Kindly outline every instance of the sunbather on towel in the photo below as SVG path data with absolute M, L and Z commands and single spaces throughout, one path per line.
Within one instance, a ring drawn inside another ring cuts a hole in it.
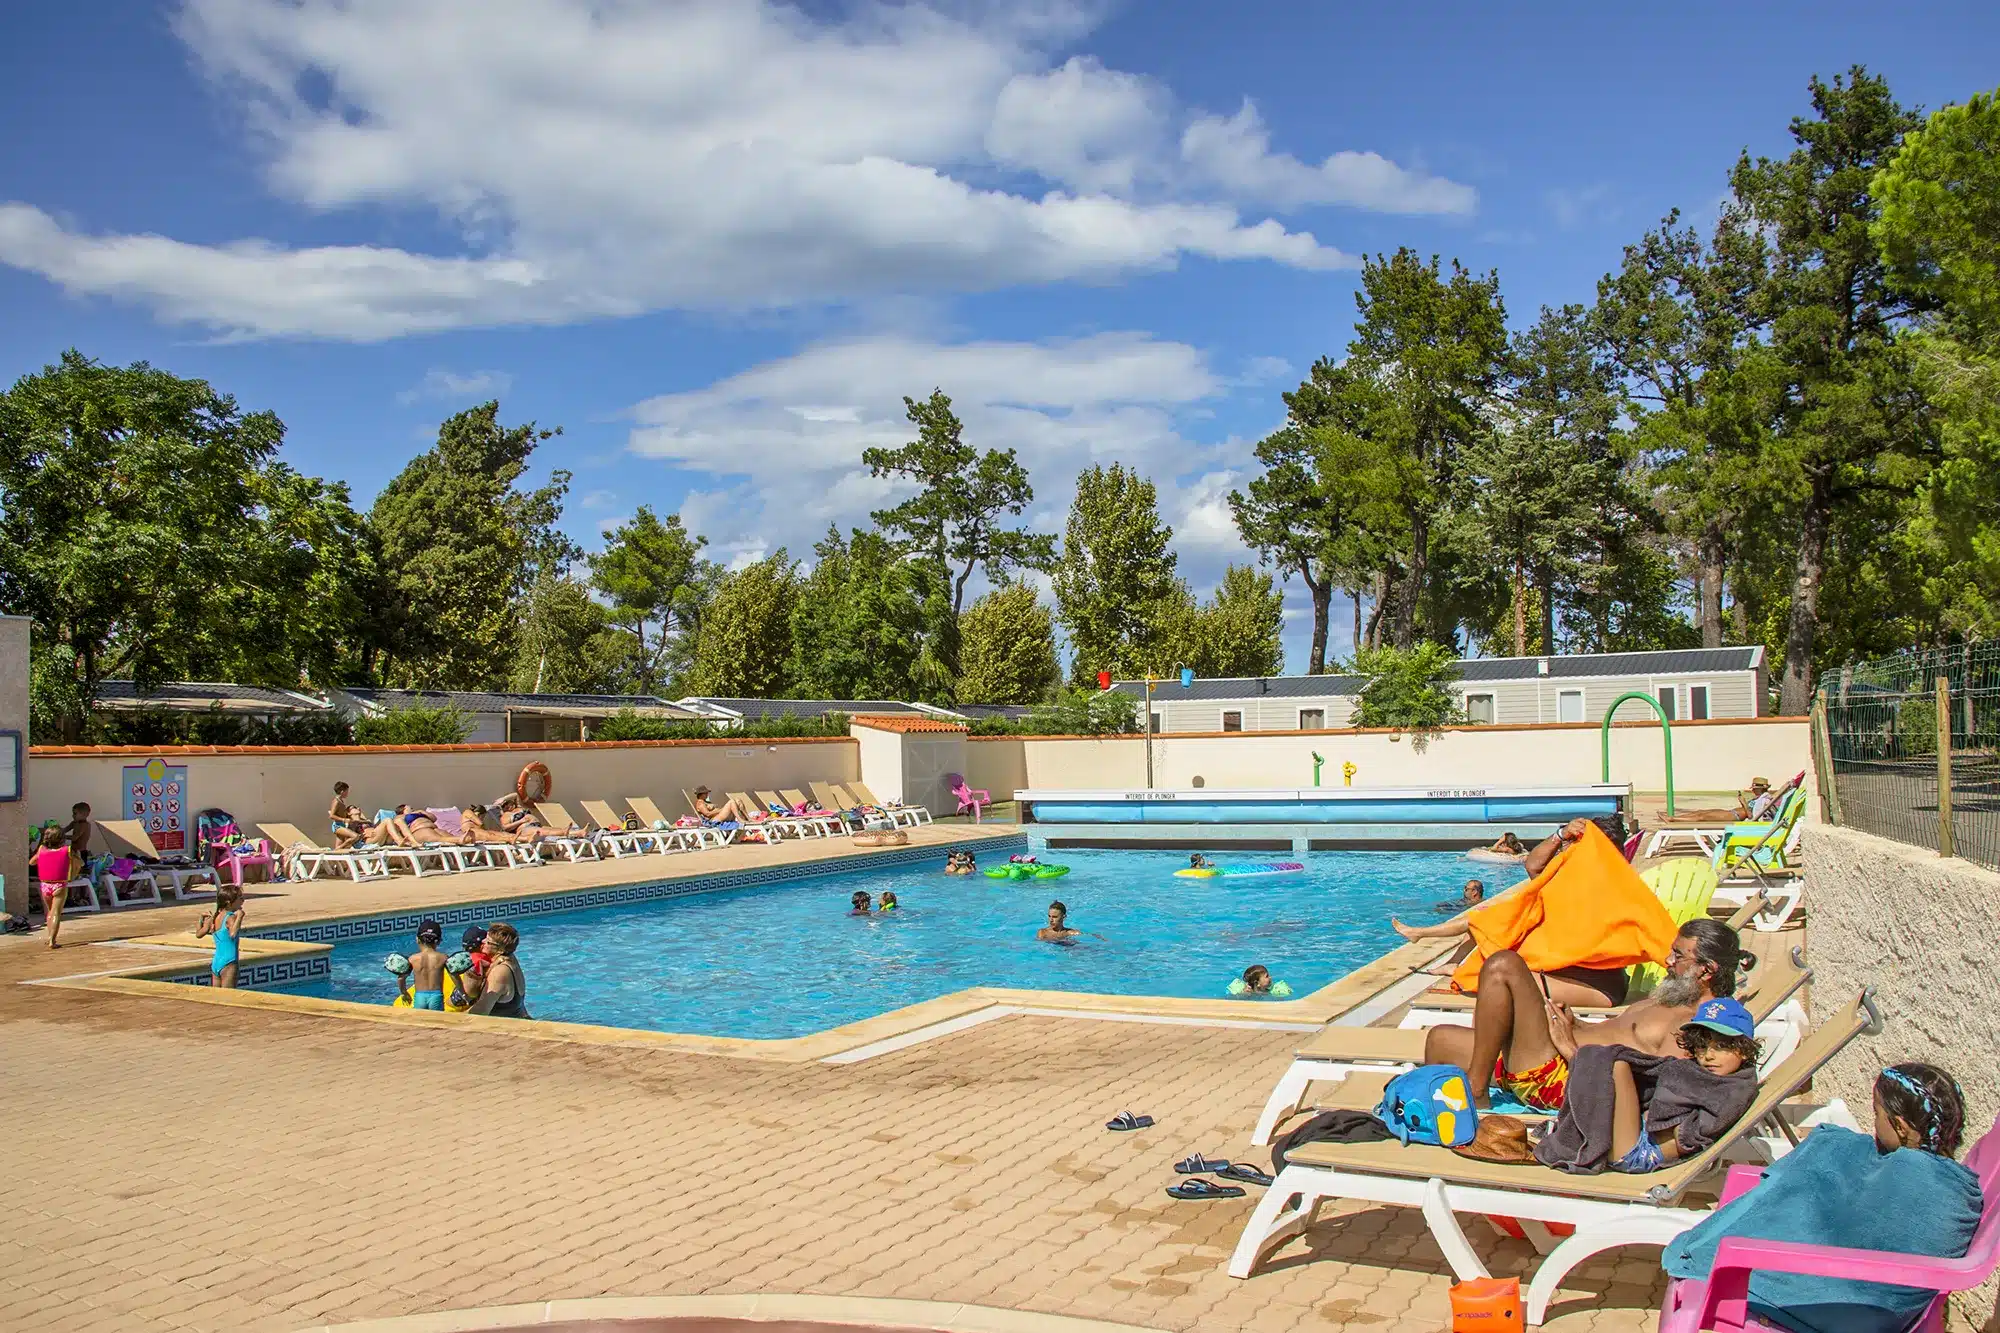
M 541 839 L 581 836 L 583 831 L 575 826 L 562 830 L 556 830 L 544 825 L 538 814 L 523 805 L 516 796 L 510 794 L 501 798 L 499 808 L 500 828 L 517 842 L 530 843 Z
M 1831 1125 L 1814 1129 L 1798 1147 L 1767 1168 L 1757 1186 L 1709 1214 L 1666 1246 L 1662 1266 L 1675 1278 L 1703 1278 L 1710 1275 L 1721 1239 L 1730 1236 L 1948 1258 L 1964 1256 L 1979 1224 L 1984 1200 L 1976 1174 L 1953 1160 L 1961 1144 L 1965 1115 L 1962 1092 L 1948 1072 L 1914 1061 L 1884 1069 L 1874 1084 L 1874 1138 Z M 1749 1314 L 1797 1333 L 1889 1333 L 1909 1328 L 1935 1295 L 1933 1291 L 1861 1280 L 1760 1271 L 1751 1275 L 1748 1292 Z
M 1503 952 L 1485 963 L 1471 1027 L 1440 1026 L 1430 1029 L 1426 1041 L 1426 1064 L 1451 1063 L 1466 1069 L 1475 1106 L 1489 1106 L 1488 1087 L 1494 1081 L 1534 1109 L 1557 1112 L 1564 1105 L 1572 1058 L 1585 1046 L 1622 1046 L 1649 1055 L 1669 1057 L 1679 1052 L 1679 1032 L 1705 1001 L 1733 996 L 1744 958 L 1737 933 L 1721 922 L 1701 917 L 1676 934 L 1665 960 L 1667 975 L 1648 996 L 1602 1022 L 1578 1023 L 1570 1007 L 1549 997 L 1537 976 L 1515 952 Z
M 768 817 L 763 812 L 740 810 L 733 799 L 727 799 L 719 805 L 708 800 L 710 789 L 705 786 L 698 786 L 692 793 L 693 809 L 697 816 L 710 823 L 716 823 L 732 820 L 747 822 Z
M 1749 1010 L 1731 998 L 1705 1001 L 1680 1033 L 1681 1058 L 1652 1055 L 1621 1046 L 1579 1046 L 1572 1064 L 1564 1105 L 1554 1125 L 1535 1145 L 1535 1155 L 1544 1165 L 1583 1175 L 1610 1169 L 1635 1174 L 1658 1170 L 1670 1163 L 1705 1150 L 1746 1112 L 1757 1094 L 1755 1063 L 1761 1052 Z

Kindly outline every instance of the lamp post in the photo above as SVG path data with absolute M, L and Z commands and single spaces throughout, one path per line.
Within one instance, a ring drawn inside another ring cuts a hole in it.
M 1146 790 L 1154 790 L 1153 733 L 1152 695 L 1157 680 L 1148 672 L 1144 681 Z

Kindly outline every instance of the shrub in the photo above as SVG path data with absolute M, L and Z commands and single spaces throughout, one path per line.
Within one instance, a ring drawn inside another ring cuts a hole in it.
M 1425 642 L 1409 650 L 1386 647 L 1359 651 L 1345 670 L 1365 678 L 1351 725 L 1364 728 L 1382 727 L 1408 729 L 1415 733 L 1414 744 L 1421 750 L 1434 730 L 1467 720 L 1449 686 L 1459 673 L 1453 653 L 1440 644 Z
M 449 706 L 431 707 L 418 704 L 388 710 L 378 716 L 363 717 L 354 724 L 355 742 L 364 745 L 441 745 L 462 743 L 473 731 L 476 723 L 469 713 Z
M 849 735 L 850 718 L 846 713 L 833 712 L 818 716 L 778 715 L 761 719 L 746 719 L 740 728 L 729 728 L 705 721 L 664 719 L 643 716 L 629 708 L 591 727 L 591 739 L 607 741 L 733 738 L 756 739 L 806 737 L 837 737 Z
M 1062 690 L 1050 699 L 1034 706 L 1024 720 L 1012 729 L 1023 734 L 1064 735 L 1111 735 L 1139 732 L 1137 699 L 1120 691 L 1100 692 L 1079 688 Z

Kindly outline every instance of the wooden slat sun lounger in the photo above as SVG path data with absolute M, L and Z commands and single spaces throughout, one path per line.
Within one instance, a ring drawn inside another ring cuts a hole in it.
M 1357 1073 L 1396 1072 L 1422 1064 L 1428 1027 L 1375 1028 L 1335 1024 L 1324 1025 L 1297 1048 L 1291 1065 L 1275 1086 L 1252 1133 L 1251 1144 L 1264 1146 L 1274 1138 L 1278 1127 L 1303 1108 L 1308 1090 L 1315 1084 L 1341 1083 Z M 1794 948 L 1786 959 L 1769 961 L 1754 970 L 1736 998 L 1748 1008 L 1766 1046 L 1761 1067 L 1769 1070 L 1789 1056 L 1802 1039 L 1809 1021 L 1802 1007 L 1790 1001 L 1811 980 L 1812 971 L 1805 963 L 1802 949 Z M 1579 1017 L 1608 1017 L 1618 1010 L 1578 1010 Z
M 1384 1142 L 1353 1144 L 1318 1142 L 1297 1147 L 1254 1211 L 1227 1267 L 1232 1277 L 1247 1278 L 1271 1251 L 1312 1225 L 1322 1204 L 1333 1199 L 1419 1208 L 1459 1281 L 1489 1275 L 1456 1218 L 1462 1212 L 1573 1226 L 1574 1233 L 1548 1251 L 1528 1290 L 1527 1321 L 1539 1325 L 1560 1282 L 1576 1265 L 1605 1250 L 1632 1244 L 1664 1244 L 1702 1218 L 1706 1210 L 1679 1206 L 1694 1187 L 1723 1164 L 1725 1154 L 1760 1129 L 1794 1137 L 1780 1107 L 1856 1037 L 1880 1033 L 1883 1019 L 1870 991 L 1864 991 L 1802 1041 L 1788 1059 L 1761 1079 L 1757 1099 L 1736 1125 L 1702 1153 L 1648 1174 L 1573 1175 L 1544 1167 L 1475 1162 L 1442 1148 Z

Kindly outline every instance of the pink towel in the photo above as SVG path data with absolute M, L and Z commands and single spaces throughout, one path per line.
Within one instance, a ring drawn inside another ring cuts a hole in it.
M 439 830 L 446 835 L 455 837 L 463 835 L 463 824 L 462 811 L 456 808 L 428 808 L 427 812 L 431 815 Z

